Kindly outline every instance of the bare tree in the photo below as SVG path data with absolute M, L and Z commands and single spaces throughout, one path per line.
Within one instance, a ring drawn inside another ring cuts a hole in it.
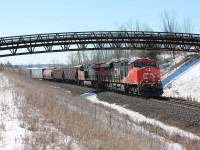
M 191 19 L 187 18 L 184 21 L 181 25 L 178 23 L 176 18 L 175 14 L 171 14 L 167 11 L 166 11 L 162 13 L 161 14 L 162 31 L 167 32 L 180 32 L 189 33 L 193 32 L 193 28 Z M 175 50 L 177 47 L 176 45 L 172 45 L 174 48 Z M 172 52 L 173 56 L 175 56 L 175 52 L 175 51 Z M 180 53 L 181 52 L 176 52 L 176 53 Z M 169 53 L 171 53 L 170 51 Z
M 78 65 L 80 65 L 82 63 L 81 58 L 81 52 L 79 50 L 76 54 L 78 55 L 76 55 L 78 59 Z
M 33 64 L 31 62 L 28 66 L 28 68 L 33 68 Z
M 81 53 L 82 57 L 82 61 L 84 64 L 88 64 L 90 61 L 89 56 L 89 52 L 87 51 L 82 51 Z
M 163 11 L 165 12 L 161 13 L 160 18 L 161 16 L 161 25 L 162 23 L 161 30 L 164 32 L 180 32 L 181 30 L 181 28 L 177 21 L 175 13 L 172 14 L 167 11 Z M 174 58 L 175 54 L 175 51 L 171 52 L 173 53 L 169 52 L 168 53 L 173 55 Z M 174 48 L 175 50 L 176 46 L 176 45 L 172 45 Z
M 118 61 L 122 59 L 123 58 L 127 57 L 127 54 L 130 54 L 130 50 L 122 50 L 116 49 L 112 51 L 112 54 L 113 58 L 118 60 Z M 120 27 L 117 23 L 117 29 L 120 31 L 127 31 L 128 28 L 127 25 L 120 25 Z M 132 27 L 132 24 L 129 26 Z M 122 43 L 121 43 L 119 44 L 124 44 Z
M 161 21 L 162 27 L 161 25 L 161 30 L 165 32 L 179 32 L 180 30 L 180 26 L 178 24 L 176 19 L 176 15 L 175 14 L 171 14 L 167 11 L 165 11 L 160 15 L 161 17 Z
M 127 30 L 136 31 L 153 31 L 153 30 L 148 24 L 144 24 L 142 23 L 138 20 L 135 21 L 135 22 L 131 20 L 129 24 L 127 26 Z M 126 54 L 126 58 L 128 58 L 127 56 L 135 56 L 140 57 L 147 56 L 151 57 L 152 56 L 152 52 L 148 51 L 135 50 L 133 51 L 129 50 L 127 54 Z
M 193 28 L 192 22 L 190 18 L 186 18 L 183 22 L 184 23 L 180 24 L 177 22 L 176 15 L 174 13 L 172 14 L 167 11 L 163 11 L 165 12 L 161 13 L 160 18 L 161 16 L 161 21 L 162 27 L 161 25 L 161 30 L 165 32 L 180 32 L 189 33 L 193 32 L 194 26 Z
M 140 31 L 141 29 L 141 25 L 138 19 L 137 21 L 136 19 L 135 24 L 135 31 Z
M 49 68 L 50 67 L 58 68 L 56 67 L 62 67 L 62 65 L 58 60 L 54 59 L 53 58 L 50 62 Z
M 74 66 L 78 64 L 78 60 L 76 56 L 77 56 L 77 53 L 75 52 L 69 52 L 69 55 L 67 57 L 67 62 L 69 65 L 70 66 Z
M 141 23 L 138 19 L 136 20 L 135 21 L 135 22 L 132 20 L 127 24 L 125 29 L 121 31 L 131 30 L 129 31 L 153 31 L 153 29 L 147 24 L 145 24 Z M 118 29 L 122 30 L 119 28 L 118 28 Z
M 182 27 L 183 25 L 182 29 L 183 27 L 182 31 L 183 30 L 182 32 L 187 33 L 192 33 L 194 29 L 194 25 L 193 27 L 192 22 L 190 18 L 186 18 L 184 21 Z
M 91 51 L 92 62 L 96 62 L 97 63 L 102 62 L 103 58 L 102 60 L 102 51 L 100 50 L 94 50 L 96 51 Z
M 38 69 L 39 67 L 40 69 L 41 65 L 38 61 L 37 66 Z
M 147 24 L 143 24 L 142 29 L 144 31 L 153 31 L 153 29 Z

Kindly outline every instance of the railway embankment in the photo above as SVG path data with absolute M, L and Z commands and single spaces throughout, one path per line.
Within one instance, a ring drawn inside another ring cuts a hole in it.
M 183 63 L 179 66 L 170 71 L 166 74 L 165 75 L 162 81 L 164 86 L 164 93 L 163 95 L 167 97 L 179 98 L 191 101 L 195 101 L 200 102 L 200 88 L 199 90 L 200 84 L 200 57 L 198 56 L 190 56 L 185 63 Z M 174 66 L 176 64 L 175 62 Z

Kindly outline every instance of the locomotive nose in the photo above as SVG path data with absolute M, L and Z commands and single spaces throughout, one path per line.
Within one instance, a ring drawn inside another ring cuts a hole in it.
M 155 83 L 156 81 L 157 75 L 149 71 L 150 72 L 145 72 L 143 75 L 143 82 L 148 83 Z M 151 70 L 151 69 L 150 68 L 150 70 Z

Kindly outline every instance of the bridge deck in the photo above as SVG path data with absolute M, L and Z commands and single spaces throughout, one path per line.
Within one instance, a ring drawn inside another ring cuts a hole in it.
M 143 50 L 160 50 L 181 51 L 200 52 L 200 35 L 198 34 L 177 33 L 161 32 L 132 31 L 97 31 L 93 32 L 76 32 L 56 33 L 42 34 L 26 35 L 6 37 L 0 37 L 0 57 L 5 57 L 10 56 L 31 54 L 56 52 L 71 51 L 97 50 Z

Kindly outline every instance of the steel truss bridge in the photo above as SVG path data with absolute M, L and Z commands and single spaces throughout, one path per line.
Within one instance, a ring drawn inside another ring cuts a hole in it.
M 99 50 L 167 50 L 171 51 L 200 52 L 200 34 L 175 33 L 165 32 L 128 31 L 96 31 L 94 32 L 75 32 L 57 33 L 41 34 L 27 35 L 4 37 L 0 37 L 0 57 L 5 57 L 9 56 L 22 55 L 42 53 L 59 52 L 70 51 L 76 51 Z

